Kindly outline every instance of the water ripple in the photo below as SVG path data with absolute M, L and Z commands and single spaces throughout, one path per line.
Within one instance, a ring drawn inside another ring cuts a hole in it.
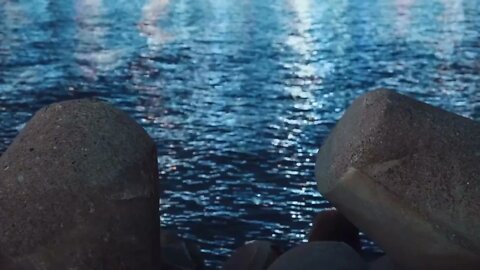
M 175 229 L 183 236 L 198 242 L 206 256 L 208 266 L 218 267 L 232 249 L 251 239 L 270 239 L 286 247 L 304 240 L 313 216 L 330 205 L 317 191 L 313 172 L 316 151 L 350 102 L 363 92 L 380 87 L 393 88 L 426 102 L 474 119 L 480 120 L 479 34 L 480 24 L 480 6 L 478 1 L 445 0 L 437 1 L 388 0 L 384 1 L 341 0 L 235 1 L 214 0 L 208 1 L 162 0 L 117 1 L 89 0 L 63 1 L 38 0 L 0 1 L 0 152 L 4 150 L 34 112 L 45 104 L 70 98 L 97 97 L 108 101 L 127 112 L 146 129 L 158 145 L 158 159 L 162 191 L 161 206 L 161 227 Z M 371 242 L 364 238 L 365 249 L 375 248 Z

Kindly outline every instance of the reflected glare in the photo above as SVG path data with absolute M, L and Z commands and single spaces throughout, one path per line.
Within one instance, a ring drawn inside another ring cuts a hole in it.
M 318 149 L 346 108 L 356 96 L 374 88 L 387 87 L 464 116 L 480 120 L 479 32 L 480 8 L 478 1 L 428 0 L 290 0 L 284 1 L 168 0 L 116 1 L 94 0 L 56 1 L 50 0 L 0 0 L 0 150 L 4 150 L 34 112 L 46 104 L 72 98 L 98 97 L 125 111 L 144 127 L 157 144 L 159 171 L 162 190 L 161 209 L 162 228 L 176 230 L 183 236 L 198 242 L 211 268 L 218 267 L 234 248 L 251 239 L 272 239 L 287 247 L 301 242 L 313 216 L 330 205 L 317 191 L 314 173 L 315 159 Z M 365 248 L 374 249 L 372 243 L 364 240 Z
M 138 26 L 141 32 L 147 39 L 147 43 L 151 49 L 157 49 L 161 45 L 168 41 L 172 40 L 173 37 L 165 32 L 159 25 L 160 18 L 164 15 L 169 4 L 170 0 L 146 0 L 145 4 L 142 9 L 142 16 Z

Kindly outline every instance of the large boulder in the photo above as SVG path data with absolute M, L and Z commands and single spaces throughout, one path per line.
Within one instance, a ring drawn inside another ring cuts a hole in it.
M 159 269 L 159 237 L 160 230 L 158 180 L 156 146 L 144 130 L 124 113 L 98 101 L 92 100 L 72 100 L 47 106 L 34 115 L 0 159 L 0 259 L 9 267 L 14 264 L 23 269 L 54 270 L 77 269 L 113 269 L 118 270 Z
M 234 251 L 232 255 L 224 264 L 222 270 L 265 270 L 280 256 L 281 252 L 279 248 L 271 243 L 267 241 L 256 240 L 248 242 L 243 246 Z
M 267 270 L 351 270 L 367 270 L 367 265 L 359 255 L 350 247 L 344 243 L 340 242 L 311 242 L 302 244 L 288 251 L 278 258 Z
M 312 228 L 309 233 L 308 238 L 308 242 L 317 241 L 334 241 L 343 242 L 349 245 L 355 250 L 359 252 L 361 251 L 361 245 L 358 228 L 357 228 L 339 212 L 334 209 L 329 209 L 321 212 L 315 217 Z
M 316 177 L 320 192 L 334 204 L 341 213 L 379 244 L 394 261 L 402 263 L 412 269 L 478 269 L 480 260 L 480 123 L 434 107 L 388 90 L 379 90 L 365 94 L 355 100 L 333 130 L 318 153 L 316 164 Z

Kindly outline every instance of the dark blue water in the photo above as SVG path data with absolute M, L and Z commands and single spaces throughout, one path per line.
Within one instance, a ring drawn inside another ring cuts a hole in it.
M 108 101 L 126 111 L 144 127 L 157 142 L 161 185 L 164 190 L 161 201 L 162 227 L 178 230 L 182 236 L 196 240 L 206 254 L 208 265 L 217 266 L 233 248 L 250 239 L 275 239 L 287 246 L 302 241 L 313 215 L 329 205 L 316 190 L 314 175 L 315 153 L 348 104 L 361 93 L 379 87 L 387 87 L 468 117 L 480 120 L 480 1 L 428 0 L 237 0 L 65 0 L 0 0 L 0 153 L 4 150 L 32 114 L 45 104 L 66 99 L 95 96 Z

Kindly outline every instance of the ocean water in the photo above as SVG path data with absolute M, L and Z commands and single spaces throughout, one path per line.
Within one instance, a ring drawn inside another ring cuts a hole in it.
M 0 0 L 0 152 L 4 151 L 14 137 L 36 110 L 49 103 L 73 98 L 96 97 L 109 102 L 126 111 L 144 127 L 157 143 L 161 188 L 161 228 L 177 230 L 180 235 L 199 243 L 209 265 L 214 269 L 237 247 L 249 239 L 271 239 L 285 248 L 303 241 L 313 216 L 320 211 L 332 206 L 317 192 L 314 176 L 315 153 L 336 122 L 355 97 L 374 88 L 386 87 L 473 119 L 480 120 L 480 1 L 470 0 L 212 0 Z M 365 248 L 376 249 L 366 239 Z

